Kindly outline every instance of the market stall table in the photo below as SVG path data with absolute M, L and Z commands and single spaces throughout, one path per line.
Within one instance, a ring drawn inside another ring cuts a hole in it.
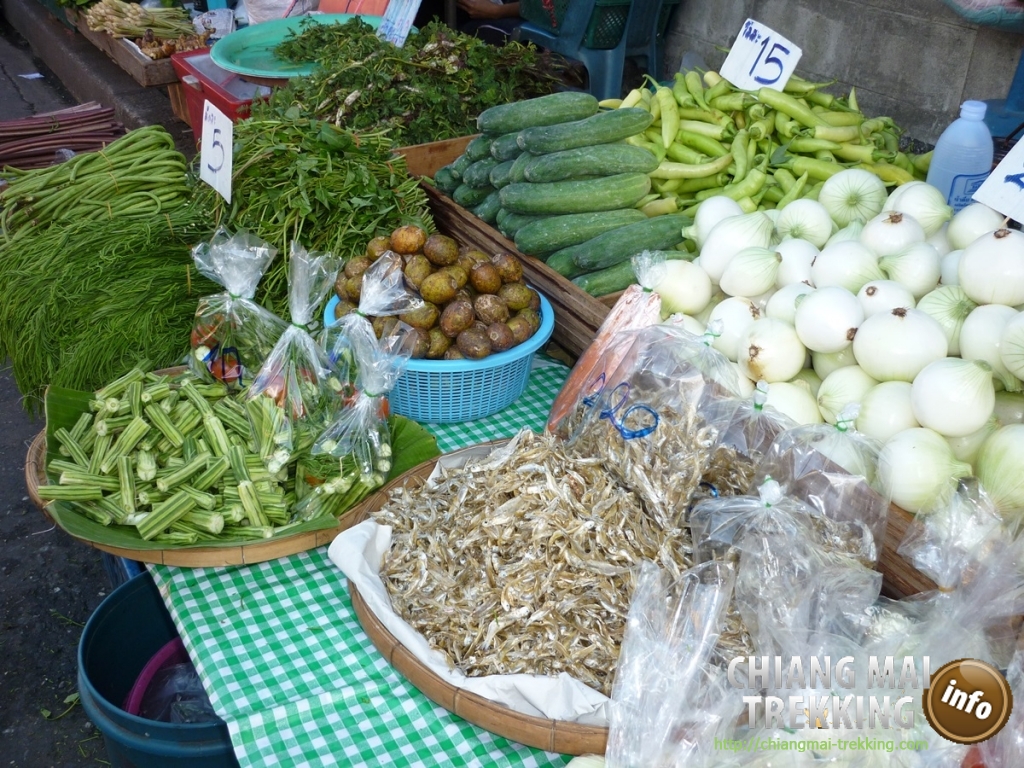
M 397 673 L 373 646 L 355 615 L 344 574 L 328 560 L 326 546 L 311 551 L 249 567 L 187 569 L 156 565 L 149 568 L 218 714 L 227 722 L 238 761 L 243 766 L 322 764 L 428 766 L 440 765 L 511 766 L 562 766 L 570 757 L 530 748 L 494 735 L 435 705 Z M 542 430 L 551 404 L 569 370 L 551 359 L 536 357 L 527 391 L 512 406 L 493 416 L 463 424 L 428 426 L 444 453 L 472 444 L 509 437 L 524 427 Z

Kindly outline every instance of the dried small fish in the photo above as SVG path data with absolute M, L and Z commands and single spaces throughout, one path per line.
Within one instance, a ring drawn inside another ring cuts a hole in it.
M 379 571 L 397 613 L 447 656 L 451 664 L 469 676 L 522 673 L 552 675 L 564 672 L 609 695 L 636 577 L 636 565 L 651 559 L 675 576 L 693 565 L 688 528 L 665 526 L 645 511 L 638 495 L 622 486 L 593 456 L 580 456 L 560 440 L 523 430 L 505 446 L 457 470 L 443 471 L 433 488 L 397 488 L 373 519 L 392 528 L 392 545 Z

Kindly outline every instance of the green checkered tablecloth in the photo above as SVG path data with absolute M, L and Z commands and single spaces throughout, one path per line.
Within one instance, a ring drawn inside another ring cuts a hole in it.
M 227 722 L 236 755 L 242 766 L 286 765 L 411 766 L 563 766 L 570 758 L 530 748 L 491 734 L 433 704 L 388 665 L 364 633 L 353 610 L 344 574 L 328 560 L 326 546 L 309 552 L 248 567 L 190 569 L 151 565 L 150 570 L 218 714 Z M 478 442 L 513 436 L 523 426 L 541 431 L 551 404 L 568 371 L 562 364 L 537 356 L 526 393 L 503 412 L 471 423 L 430 427 L 444 453 Z

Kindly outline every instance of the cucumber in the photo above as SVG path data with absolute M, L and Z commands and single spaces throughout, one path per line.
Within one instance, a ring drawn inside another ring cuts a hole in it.
M 564 277 L 571 279 L 584 274 L 586 270 L 580 269 L 573 260 L 571 255 L 564 255 L 564 250 L 550 255 L 546 260 L 546 264 Z
M 544 216 L 519 214 L 506 211 L 507 214 L 499 227 L 499 231 L 508 238 L 513 238 L 519 229 L 531 223 L 551 217 Z
M 456 203 L 466 208 L 472 208 L 482 203 L 494 189 L 489 186 L 481 188 L 475 188 L 465 184 L 461 184 L 454 192 L 452 196 Z
M 588 272 L 606 268 L 623 261 L 645 250 L 656 250 L 671 249 L 683 240 L 682 228 L 691 224 L 693 220 L 682 214 L 670 214 L 652 218 L 612 230 L 583 243 L 557 251 L 552 257 L 571 258 L 582 271 Z
M 653 122 L 653 118 L 649 112 L 641 108 L 623 108 L 599 113 L 578 121 L 524 129 L 520 134 L 518 141 L 522 148 L 534 154 L 546 154 L 575 148 L 616 142 L 643 132 Z
M 573 278 L 572 282 L 592 296 L 598 297 L 623 290 L 632 284 L 636 282 L 631 259 L 627 259 L 612 266 L 593 272 L 583 274 Z M 692 260 L 693 254 L 674 251 L 657 251 L 667 260 Z
M 501 206 L 499 194 L 498 190 L 494 190 L 477 206 L 471 208 L 471 212 L 476 216 L 489 224 L 495 223 L 497 214 Z
M 496 217 L 495 221 L 496 225 L 500 230 L 503 223 L 508 216 L 511 215 L 506 209 L 499 207 Z
M 434 180 L 438 188 L 449 195 L 459 186 L 460 182 L 453 174 L 450 166 L 446 166 L 439 169 L 434 176 Z
M 501 190 L 502 205 L 512 212 L 530 214 L 564 214 L 611 210 L 632 207 L 649 192 L 651 183 L 647 174 L 618 174 L 595 179 L 539 183 L 512 183 Z
M 490 146 L 492 141 L 491 137 L 479 136 L 468 143 L 465 150 L 465 154 L 474 163 L 490 155 Z
M 495 136 L 519 131 L 532 126 L 543 126 L 583 119 L 598 112 L 598 100 L 589 94 L 580 92 L 566 91 L 535 98 L 496 106 L 486 109 L 478 116 L 477 125 L 481 132 Z
M 649 173 L 658 168 L 659 162 L 655 155 L 647 149 L 623 143 L 611 143 L 601 145 L 580 147 L 539 156 L 531 160 L 524 169 L 525 179 L 530 182 L 551 182 L 587 176 L 603 176 L 621 173 Z
M 535 157 L 530 153 L 524 152 L 515 159 L 509 173 L 509 179 L 510 183 L 518 183 L 525 182 L 525 175 L 524 173 L 526 165 Z
M 500 163 L 493 167 L 489 175 L 490 182 L 496 189 L 500 189 L 510 183 L 509 175 L 515 160 L 508 160 Z
M 447 167 L 450 169 L 454 177 L 461 182 L 462 174 L 469 168 L 473 161 L 465 154 L 463 154 Z
M 505 134 L 493 140 L 490 149 L 491 156 L 502 162 L 509 160 L 513 160 L 521 154 L 523 150 L 518 144 L 518 131 Z
M 490 172 L 499 162 L 489 155 L 484 158 L 474 163 L 466 169 L 462 176 L 463 183 L 475 188 L 491 187 L 490 178 Z
M 616 210 L 554 216 L 522 226 L 515 234 L 516 248 L 525 254 L 540 254 L 549 253 L 584 242 L 603 233 L 648 218 L 635 207 Z

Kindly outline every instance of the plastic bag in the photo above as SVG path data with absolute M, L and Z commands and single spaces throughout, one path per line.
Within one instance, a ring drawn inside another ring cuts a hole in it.
M 722 705 L 729 697 L 717 697 L 718 710 L 708 707 L 708 691 L 714 689 L 715 675 L 706 668 L 717 639 L 720 619 L 731 594 L 734 573 L 728 564 L 708 563 L 684 572 L 679 580 L 671 584 L 661 570 L 650 561 L 643 563 L 631 603 L 616 672 L 609 715 L 609 732 L 606 759 L 609 768 L 684 766 L 722 722 Z
M 220 382 L 239 389 L 248 386 L 287 326 L 285 322 L 253 301 L 259 281 L 277 254 L 277 249 L 249 232 L 241 230 L 233 234 L 221 226 L 210 240 L 192 248 L 192 256 L 199 273 L 227 289 L 223 292 L 200 298 L 193 325 L 189 366 L 194 375 L 209 382 Z
M 356 381 L 357 394 L 340 412 L 314 445 L 311 453 L 335 458 L 337 469 L 297 505 L 296 519 L 305 520 L 329 514 L 336 515 L 384 483 L 393 465 L 390 429 L 388 425 L 388 395 L 403 372 L 412 352 L 414 329 L 402 323 L 395 333 L 380 340 L 364 339 L 355 343 L 359 372 Z
M 980 752 L 985 768 L 1018 768 L 1024 764 L 1024 707 L 1019 703 L 1024 702 L 1024 649 L 1018 648 L 1007 669 L 1006 676 L 1015 704 L 1008 721 L 1000 732 L 980 745 Z
M 949 500 L 930 511 L 919 513 L 911 523 L 897 552 L 936 583 L 940 590 L 948 591 L 958 586 L 966 572 L 977 569 L 978 565 L 998 543 L 998 539 L 1007 535 L 1002 526 L 1002 521 L 990 499 L 975 478 L 964 478 L 959 481 L 955 492 Z
M 166 666 L 155 673 L 142 699 L 139 715 L 145 719 L 174 723 L 198 723 L 221 722 L 216 714 L 195 668 L 191 662 Z
M 869 533 L 874 546 L 863 554 L 869 561 L 876 561 L 882 547 L 890 500 L 877 488 L 876 473 L 881 443 L 856 431 L 852 428 L 860 407 L 855 404 L 845 406 L 834 425 L 825 424 L 803 425 L 783 432 L 774 440 L 755 472 L 754 489 L 769 476 L 781 484 L 784 494 L 804 501 L 825 516 Z
M 289 264 L 289 305 L 291 321 L 259 371 L 246 397 L 246 406 L 258 452 L 270 472 L 278 472 L 297 455 L 311 448 L 317 436 L 329 425 L 341 403 L 340 393 L 342 386 L 327 355 L 310 334 L 311 325 L 336 276 L 341 262 L 329 253 L 310 252 L 293 241 Z

